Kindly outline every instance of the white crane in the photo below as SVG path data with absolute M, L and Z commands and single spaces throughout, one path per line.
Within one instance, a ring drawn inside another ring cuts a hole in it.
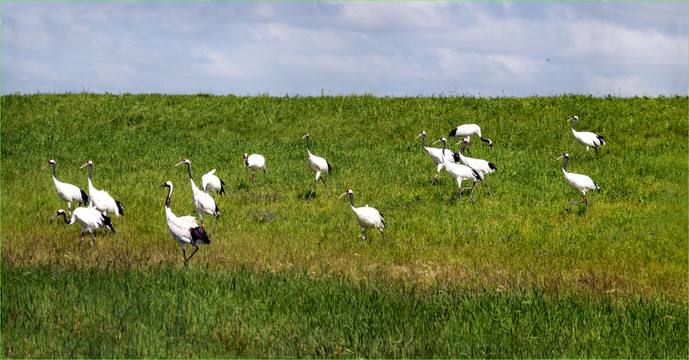
M 485 179 L 485 175 L 493 172 L 497 170 L 496 166 L 492 163 L 482 159 L 478 159 L 464 156 L 463 153 L 465 147 L 468 148 L 468 140 L 464 138 L 456 144 L 463 144 L 459 152 L 459 157 L 463 164 L 467 165 L 478 173 L 482 181 L 487 188 L 492 200 L 492 195 L 489 187 Z
M 184 160 L 176 164 L 175 166 L 186 164 L 188 167 L 188 172 L 191 184 L 193 201 L 197 212 L 201 221 L 202 225 L 204 224 L 203 219 L 203 215 L 211 215 L 216 217 L 216 220 L 208 235 L 210 239 L 212 232 L 220 217 L 220 212 L 214 199 L 208 194 L 202 191 L 196 186 L 191 173 L 191 165 L 189 160 L 185 158 Z
M 81 204 L 85 205 L 88 204 L 88 196 L 83 190 L 76 186 L 68 183 L 61 182 L 57 180 L 55 174 L 56 164 L 55 160 L 51 159 L 40 169 L 42 170 L 47 166 L 52 164 L 53 168 L 52 177 L 57 194 L 60 199 L 68 203 L 68 207 L 69 215 L 71 215 L 71 202 L 77 202 L 79 206 Z
M 62 215 L 66 224 L 71 225 L 76 221 L 82 226 L 81 239 L 83 242 L 85 232 L 89 231 L 93 239 L 94 248 L 96 245 L 95 237 L 92 230 L 100 228 L 106 228 L 115 233 L 115 231 L 112 225 L 109 217 L 92 207 L 79 207 L 72 213 L 70 222 L 67 219 L 67 215 L 63 209 L 58 210 L 56 214 L 50 219 L 50 224 L 54 218 Z
M 168 193 L 166 201 L 166 221 L 170 232 L 174 239 L 178 241 L 183 251 L 184 265 L 186 266 L 188 262 L 199 249 L 199 245 L 209 245 L 210 241 L 209 237 L 206 233 L 203 226 L 198 226 L 196 219 L 192 216 L 186 216 L 178 217 L 170 210 L 170 200 L 173 189 L 173 185 L 171 181 L 166 181 L 165 183 L 158 186 L 157 188 L 168 187 Z M 187 258 L 185 249 L 187 244 L 190 244 L 195 247 L 195 251 Z
M 585 203 L 587 208 L 588 204 L 587 199 L 585 195 L 587 191 L 592 190 L 596 190 L 600 193 L 600 187 L 588 176 L 582 174 L 572 173 L 567 172 L 566 169 L 569 159 L 568 153 L 564 153 L 564 154 L 556 159 L 558 160 L 564 157 L 565 159 L 564 163 L 562 168 L 564 176 L 568 183 L 571 188 L 578 192 L 582 194 L 583 200 L 581 201 L 574 201 L 570 202 L 569 207 L 576 203 Z
M 325 179 L 321 177 L 321 173 L 326 173 L 330 174 L 331 168 L 330 164 L 323 158 L 318 156 L 313 155 L 310 151 L 309 146 L 309 135 L 306 131 L 302 139 L 306 138 L 307 146 L 307 152 L 308 156 L 307 163 L 310 169 L 316 173 L 316 177 L 315 182 L 307 201 L 308 202 L 316 188 L 319 178 L 321 179 L 327 191 Z
M 460 137 L 465 137 L 468 143 L 471 136 L 479 136 L 480 140 L 489 144 L 492 153 L 493 149 L 493 143 L 490 139 L 481 137 L 481 130 L 479 126 L 475 124 L 463 124 L 452 130 L 447 138 Z
M 99 190 L 94 187 L 91 180 L 93 163 L 90 159 L 80 167 L 80 169 L 89 166 L 88 186 L 89 192 L 89 206 L 95 208 L 105 215 L 110 214 L 114 214 L 118 216 L 123 215 L 123 208 L 120 202 L 116 200 L 105 190 Z
M 253 154 L 249 155 L 246 153 L 243 154 L 244 161 L 244 165 L 248 167 L 251 171 L 252 179 L 252 187 L 254 184 L 254 171 L 263 170 L 264 174 L 264 186 L 266 182 L 266 160 L 262 155 L 258 154 Z
M 444 168 L 444 164 L 442 158 L 442 149 L 430 147 L 426 147 L 426 135 L 425 131 L 421 131 L 416 138 L 423 136 L 423 147 L 428 153 L 433 161 L 437 166 L 437 170 L 435 175 L 432 181 L 431 186 L 437 178 L 440 171 Z M 455 163 L 459 163 L 459 155 L 455 153 L 448 149 L 449 150 L 445 150 L 445 156 L 448 157 L 449 161 Z
M 445 165 L 446 170 L 457 182 L 459 190 L 459 196 L 458 200 L 461 200 L 462 191 L 471 189 L 470 199 L 472 203 L 474 202 L 473 197 L 473 193 L 477 182 L 482 181 L 480 176 L 476 171 L 465 165 L 461 164 L 457 164 L 448 162 L 447 157 L 443 156 L 443 161 Z M 468 187 L 462 188 L 461 183 L 463 180 L 472 181 L 473 183 L 472 187 Z M 443 137 L 433 143 L 443 142 L 443 154 L 446 147 L 447 139 Z
M 572 126 L 572 132 L 577 142 L 586 147 L 586 160 L 589 155 L 589 147 L 593 147 L 597 155 L 597 147 L 601 146 L 606 145 L 605 139 L 597 134 L 590 132 L 579 132 L 575 130 L 575 126 L 579 119 L 576 115 L 572 117 L 567 121 L 575 120 Z
M 385 243 L 385 239 L 384 232 L 385 222 L 384 218 L 378 210 L 367 205 L 363 207 L 355 207 L 353 203 L 353 193 L 352 189 L 348 189 L 341 195 L 340 195 L 338 199 L 346 195 L 350 195 L 350 204 L 352 209 L 356 216 L 358 224 L 362 227 L 362 247 L 364 246 L 365 240 L 365 229 L 372 228 L 378 229 L 381 233 L 383 237 L 383 243 Z
M 224 187 L 225 183 L 214 174 L 217 169 L 213 169 L 202 176 L 201 181 L 202 179 L 202 185 L 203 191 L 209 194 L 212 192 L 220 193 L 218 194 L 221 195 L 225 192 Z

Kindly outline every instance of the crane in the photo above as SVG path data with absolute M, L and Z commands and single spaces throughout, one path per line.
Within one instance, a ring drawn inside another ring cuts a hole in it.
M 217 169 L 213 169 L 202 176 L 201 181 L 202 179 L 202 185 L 203 191 L 209 194 L 213 192 L 219 193 L 221 196 L 225 191 L 224 187 L 225 183 L 214 174 Z
M 567 120 L 569 121 L 574 120 L 572 127 L 572 132 L 577 142 L 586 147 L 586 160 L 589 155 L 589 147 L 593 147 L 597 155 L 597 147 L 601 146 L 606 145 L 605 139 L 597 134 L 590 132 L 579 132 L 575 130 L 575 126 L 579 119 L 576 115 Z
M 323 158 L 318 156 L 313 155 L 310 151 L 309 146 L 309 133 L 306 131 L 302 139 L 306 138 L 307 153 L 308 155 L 307 164 L 310 169 L 316 173 L 316 177 L 315 182 L 307 201 L 308 202 L 316 188 L 319 178 L 321 179 L 327 191 L 326 180 L 320 176 L 322 173 L 326 173 L 330 174 L 331 168 L 330 164 Z
M 426 135 L 425 131 L 421 131 L 416 138 L 423 136 L 423 147 L 428 153 L 433 161 L 437 166 L 437 170 L 435 175 L 432 181 L 431 186 L 437 178 L 439 173 L 444 166 L 442 159 L 442 150 L 438 148 L 426 147 Z M 445 156 L 447 156 L 450 162 L 457 163 L 459 162 L 459 155 L 455 153 L 448 149 L 449 150 L 445 150 Z
M 385 222 L 384 218 L 378 210 L 367 205 L 363 207 L 355 207 L 353 203 L 353 193 L 352 189 L 347 189 L 344 193 L 340 195 L 338 199 L 346 195 L 350 195 L 350 204 L 352 209 L 356 216 L 358 224 L 362 227 L 362 247 L 364 246 L 365 240 L 365 229 L 372 228 L 378 229 L 381 233 L 383 237 L 383 242 L 385 245 L 385 239 L 384 232 Z
M 570 202 L 569 207 L 576 203 L 585 203 L 587 210 L 588 202 L 585 193 L 590 190 L 597 190 L 600 194 L 600 187 L 588 176 L 582 174 L 572 173 L 567 172 L 566 169 L 569 159 L 568 153 L 564 153 L 563 155 L 557 158 L 557 160 L 565 157 L 565 160 L 562 168 L 563 174 L 569 185 L 573 190 L 580 192 L 584 200 L 580 201 L 574 201 Z
M 167 181 L 156 188 L 168 187 L 168 193 L 166 203 L 166 221 L 170 232 L 174 239 L 178 241 L 183 251 L 184 264 L 186 268 L 187 263 L 199 249 L 199 245 L 210 245 L 210 240 L 208 235 L 207 235 L 203 226 L 198 226 L 196 219 L 192 216 L 186 216 L 178 217 L 170 210 L 170 200 L 173 189 L 173 185 L 171 181 Z M 185 249 L 188 243 L 195 247 L 194 252 L 187 258 Z
M 123 215 L 123 208 L 120 202 L 116 200 L 105 190 L 99 190 L 94 187 L 91 180 L 93 163 L 90 159 L 79 168 L 89 167 L 88 185 L 89 193 L 89 206 L 95 208 L 105 215 L 110 214 L 114 214 L 118 216 Z
M 460 137 L 466 137 L 467 142 L 469 142 L 471 136 L 479 136 L 480 140 L 489 144 L 490 146 L 491 152 L 493 152 L 493 143 L 490 139 L 481 137 L 481 130 L 479 126 L 475 124 L 463 124 L 452 130 L 447 138 Z
M 89 200 L 87 194 L 83 190 L 76 186 L 72 184 L 61 182 L 57 180 L 55 175 L 56 167 L 56 162 L 54 159 L 50 159 L 41 169 L 41 170 L 45 169 L 48 165 L 52 165 L 53 167 L 52 177 L 57 194 L 59 198 L 63 201 L 67 202 L 68 206 L 69 215 L 71 216 L 71 202 L 77 202 L 78 206 L 83 204 L 84 205 L 88 204 Z
M 204 224 L 203 219 L 203 215 L 211 215 L 216 217 L 216 220 L 208 235 L 210 239 L 212 232 L 220 217 L 220 212 L 214 199 L 208 194 L 202 191 L 196 186 L 191 173 L 191 165 L 189 160 L 185 158 L 184 160 L 176 164 L 175 166 L 186 164 L 188 167 L 188 172 L 192 190 L 192 196 L 195 207 L 201 221 L 202 225 Z
M 56 214 L 51 217 L 50 222 L 58 216 L 62 215 L 65 223 L 69 225 L 73 224 L 76 220 L 82 227 L 81 236 L 81 241 L 83 241 L 85 232 L 89 231 L 93 239 L 94 248 L 96 245 L 95 237 L 92 230 L 100 228 L 106 228 L 115 233 L 115 231 L 112 225 L 109 217 L 92 207 L 79 207 L 72 213 L 70 221 L 67 220 L 67 215 L 63 209 L 59 209 Z
M 465 165 L 461 164 L 457 164 L 448 162 L 447 157 L 443 156 L 443 161 L 445 165 L 446 170 L 457 182 L 459 190 L 459 196 L 458 200 L 461 200 L 462 191 L 466 190 L 471 189 L 470 199 L 472 203 L 474 202 L 473 197 L 473 193 L 477 182 L 482 181 L 480 176 L 476 171 Z M 463 180 L 472 181 L 473 183 L 472 187 L 468 187 L 462 188 L 461 183 Z M 443 137 L 433 143 L 443 142 L 443 155 L 446 146 L 447 140 Z
M 482 159 L 479 159 L 463 156 L 464 147 L 468 148 L 468 140 L 464 138 L 456 144 L 463 144 L 459 152 L 459 156 L 462 163 L 468 166 L 477 172 L 481 178 L 482 181 L 488 190 L 489 194 L 492 200 L 492 195 L 489 187 L 485 179 L 485 175 L 497 170 L 496 166 L 492 163 Z
M 255 154 L 247 155 L 247 153 L 243 154 L 244 161 L 244 165 L 248 167 L 251 171 L 252 177 L 252 187 L 254 184 L 254 171 L 263 170 L 264 174 L 264 187 L 266 182 L 266 161 L 264 157 L 259 154 Z

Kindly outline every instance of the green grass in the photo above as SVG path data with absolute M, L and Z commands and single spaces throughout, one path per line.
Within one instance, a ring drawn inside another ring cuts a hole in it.
M 3 267 L 2 347 L 4 358 L 237 358 L 561 358 L 687 358 L 687 308 L 664 301 L 650 302 L 642 298 L 621 304 L 608 297 L 590 298 L 569 294 L 552 298 L 539 289 L 521 291 L 468 293 L 455 289 L 403 289 L 374 281 L 358 284 L 331 277 L 312 277 L 301 271 L 255 272 L 241 266 L 230 271 L 209 266 L 182 268 L 170 262 L 150 269 L 76 268 Z
M 2 96 L 1 163 L 2 199 L 2 270 L 66 267 L 84 269 L 143 269 L 159 276 L 157 266 L 171 262 L 181 267 L 181 250 L 166 228 L 164 210 L 166 190 L 154 188 L 169 179 L 175 184 L 171 209 L 178 215 L 195 214 L 186 170 L 173 165 L 189 157 L 197 184 L 203 174 L 214 168 L 229 188 L 227 196 L 217 199 L 222 215 L 214 231 L 212 246 L 202 248 L 189 265 L 191 271 L 211 267 L 230 271 L 241 266 L 259 272 L 299 271 L 375 287 L 381 284 L 391 289 L 455 289 L 481 303 L 483 290 L 534 297 L 537 288 L 554 307 L 560 301 L 576 301 L 588 306 L 604 298 L 629 307 L 638 299 L 652 312 L 656 301 L 666 301 L 687 310 L 688 124 L 687 97 L 629 98 L 574 96 L 515 98 L 434 97 L 430 98 L 381 98 L 368 96 L 299 97 L 175 95 L 38 94 Z M 472 155 L 495 163 L 499 171 L 487 176 L 493 195 L 492 201 L 483 187 L 476 190 L 473 205 L 466 196 L 458 203 L 456 183 L 445 173 L 430 187 L 435 167 L 415 136 L 425 129 L 430 143 L 462 123 L 477 123 L 496 146 L 493 153 L 477 139 L 472 139 Z M 87 160 L 94 160 L 93 181 L 96 187 L 107 190 L 124 205 L 126 215 L 112 220 L 117 234 L 96 233 L 98 248 L 79 242 L 79 227 L 47 222 L 57 209 L 66 207 L 56 196 L 49 170 L 40 169 L 51 157 L 57 161 L 57 179 L 86 188 L 87 170 L 78 168 Z M 369 229 L 366 246 L 361 246 L 360 230 L 346 200 L 336 198 L 349 187 L 355 191 L 355 206 L 370 204 L 386 216 L 386 246 L 378 233 Z M 567 206 L 581 197 L 568 187 L 556 158 L 566 151 L 572 156 L 567 170 L 587 174 L 601 187 L 601 193 L 589 193 L 589 208 Z M 325 188 L 320 184 L 311 202 L 305 203 L 315 176 L 307 167 L 304 131 L 311 133 L 311 152 L 327 159 L 334 168 Z M 573 139 L 567 118 L 579 115 L 578 131 L 593 131 L 605 137 L 608 144 L 585 160 L 585 149 Z M 268 185 L 262 186 L 262 174 L 257 174 L 257 186 L 252 188 L 249 170 L 243 167 L 242 153 L 260 153 L 267 158 Z M 389 356 L 383 351 L 365 351 L 334 356 Z M 607 357 L 608 352 L 583 353 L 580 349 L 570 356 Z M 425 356 L 422 351 L 398 356 Z M 328 285 L 323 291 L 340 291 Z M 513 354 L 527 354 L 515 347 Z

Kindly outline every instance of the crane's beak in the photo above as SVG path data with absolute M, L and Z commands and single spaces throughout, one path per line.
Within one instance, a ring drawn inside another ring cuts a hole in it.
M 574 118 L 574 117 L 572 117 L 567 120 L 568 122 L 575 119 Z
M 53 219 L 54 219 L 60 214 L 58 211 L 57 213 L 53 215 L 50 219 L 50 223 L 52 224 Z
M 304 134 L 302 138 L 303 139 L 307 137 L 309 135 L 305 134 Z
M 167 186 L 167 184 L 162 184 L 158 186 L 155 188 L 159 188 Z
M 46 168 L 50 163 L 49 161 L 48 163 L 47 163 L 44 165 L 43 166 L 41 169 L 42 170 Z
M 438 143 L 438 142 L 442 142 L 442 140 L 438 139 L 440 140 L 436 140 L 436 141 L 432 143 L 432 145 Z
M 565 157 L 564 155 L 561 156 L 556 159 L 557 160 L 558 160 Z
M 418 139 L 421 135 L 422 137 L 423 133 L 419 133 L 416 137 L 415 139 Z
M 338 198 L 339 199 L 348 194 L 346 191 L 345 193 L 341 194 Z
M 84 164 L 80 167 L 80 169 L 85 167 L 86 166 L 90 165 L 89 164 L 88 162 Z
M 184 164 L 186 164 L 184 163 L 186 162 L 182 161 L 178 163 L 174 166 L 178 166 Z

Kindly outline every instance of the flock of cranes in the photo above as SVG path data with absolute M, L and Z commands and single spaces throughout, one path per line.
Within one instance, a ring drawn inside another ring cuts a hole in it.
M 223 194 L 225 183 L 215 175 L 216 168 L 201 177 L 202 189 L 198 188 L 193 179 L 190 159 L 184 159 L 174 166 L 186 165 L 192 190 L 192 199 L 201 224 L 192 216 L 177 217 L 170 209 L 170 204 L 173 187 L 172 182 L 166 181 L 157 188 L 167 187 L 168 191 L 165 205 L 167 225 L 172 236 L 181 245 L 185 266 L 198 250 L 200 245 L 210 244 L 212 233 L 220 217 L 220 211 L 211 193 Z M 58 197 L 68 205 L 68 213 L 61 209 L 51 218 L 50 222 L 61 215 L 67 225 L 77 222 L 82 226 L 81 237 L 82 242 L 86 231 L 90 232 L 95 248 L 96 244 L 93 230 L 103 228 L 115 232 L 108 214 L 123 215 L 123 206 L 106 191 L 97 189 L 93 186 L 92 179 L 93 162 L 89 160 L 79 168 L 89 167 L 88 182 L 88 194 L 75 185 L 58 181 L 55 175 L 57 163 L 52 158 L 42 168 L 53 165 L 52 178 Z M 491 198 L 490 188 L 485 180 L 485 176 L 497 170 L 496 165 L 483 159 L 472 158 L 464 155 L 465 149 L 469 155 L 470 137 L 475 136 L 489 145 L 492 153 L 494 144 L 490 139 L 482 137 L 480 127 L 475 124 L 464 124 L 451 131 L 447 138 L 462 138 L 456 145 L 462 145 L 458 154 L 446 148 L 448 139 L 442 137 L 431 144 L 442 142 L 442 149 L 426 146 L 426 133 L 422 130 L 415 138 L 423 137 L 423 147 L 437 166 L 431 185 L 435 182 L 441 170 L 445 169 L 450 176 L 457 181 L 459 201 L 464 191 L 471 190 L 470 201 L 474 203 L 473 192 L 480 181 L 485 185 Z M 376 229 L 380 231 L 384 242 L 385 219 L 379 211 L 370 206 L 354 207 L 354 191 L 348 188 L 339 198 L 349 195 L 351 208 L 362 231 L 362 247 L 365 242 L 365 229 Z M 567 172 L 566 167 L 570 158 L 567 152 L 557 159 L 566 158 L 562 168 L 564 176 L 571 188 L 580 193 L 584 200 L 570 202 L 569 206 L 578 203 L 584 203 L 588 209 L 586 192 L 592 190 L 600 192 L 600 188 L 589 176 Z M 331 166 L 324 158 L 312 154 L 310 150 L 309 133 L 305 132 L 302 139 L 306 138 L 307 166 L 316 174 L 314 184 L 306 201 L 309 202 L 320 179 L 327 190 L 326 181 L 321 175 L 330 174 Z M 604 138 L 591 132 L 576 132 L 575 127 L 578 120 L 578 116 L 574 116 L 567 121 L 574 120 L 571 131 L 578 142 L 586 147 L 587 153 L 591 146 L 597 152 L 597 148 L 606 144 Z M 254 172 L 262 170 L 264 174 L 264 186 L 266 182 L 266 159 L 261 155 L 243 153 L 244 165 L 251 170 L 253 187 L 255 180 Z M 203 215 L 214 216 L 215 220 L 210 232 L 206 233 Z M 194 246 L 194 252 L 187 258 L 186 245 Z M 87 207 L 79 206 L 71 213 L 71 205 L 74 202 Z M 462 187 L 462 181 L 472 182 L 471 187 Z

